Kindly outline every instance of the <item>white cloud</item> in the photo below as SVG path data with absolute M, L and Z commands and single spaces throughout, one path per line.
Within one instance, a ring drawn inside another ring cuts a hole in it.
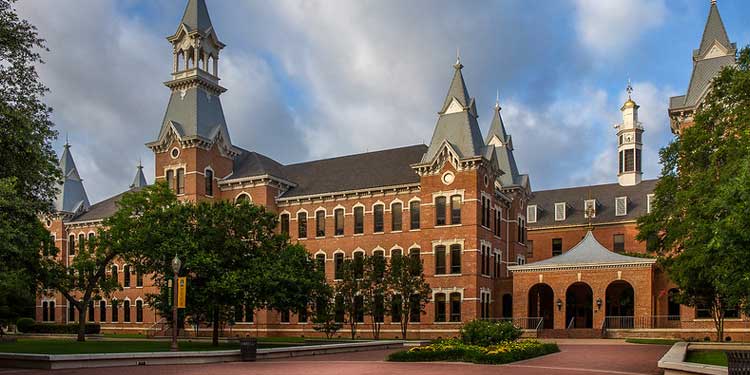
M 574 0 L 576 17 L 575 22 L 579 40 L 585 46 L 590 49 L 591 53 L 602 59 L 607 60 L 619 57 L 628 53 L 629 48 L 633 47 L 644 33 L 653 28 L 660 26 L 667 17 L 667 8 L 664 0 Z

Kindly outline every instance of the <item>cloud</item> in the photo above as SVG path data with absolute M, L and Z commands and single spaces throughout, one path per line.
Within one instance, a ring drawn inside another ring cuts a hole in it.
M 575 14 L 575 26 L 580 42 L 599 58 L 605 60 L 615 59 L 628 53 L 629 48 L 635 46 L 642 35 L 648 31 L 661 25 L 667 17 L 667 8 L 664 0 L 574 0 Z

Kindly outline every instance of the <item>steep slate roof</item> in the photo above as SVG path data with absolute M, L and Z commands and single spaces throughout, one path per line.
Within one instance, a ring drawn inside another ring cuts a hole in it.
M 529 229 L 534 229 L 575 225 L 584 225 L 588 223 L 588 219 L 584 217 L 584 200 L 591 199 L 596 199 L 597 203 L 595 217 L 590 221 L 594 224 L 629 221 L 635 220 L 639 217 L 647 213 L 647 195 L 653 193 L 657 179 L 643 181 L 637 185 L 629 186 L 622 186 L 617 183 L 590 186 L 583 186 L 534 192 L 528 204 L 537 206 L 537 222 L 528 224 Z M 627 214 L 623 216 L 615 216 L 615 197 L 628 196 Z M 556 221 L 554 217 L 554 203 L 563 202 L 567 203 L 566 214 L 566 219 L 562 221 Z
M 512 271 L 529 270 L 549 268 L 559 268 L 592 265 L 645 264 L 652 264 L 656 262 L 656 259 L 635 257 L 619 254 L 608 250 L 596 240 L 592 232 L 588 231 L 584 237 L 579 243 L 569 250 L 560 255 L 539 261 L 522 265 L 507 267 Z
M 127 192 L 140 190 L 138 189 L 131 189 L 101 201 L 93 205 L 86 211 L 72 218 L 69 222 L 81 222 L 98 220 L 102 220 L 115 214 L 118 208 L 116 204 L 122 197 Z
M 141 163 L 137 166 L 137 172 L 131 185 L 130 186 L 131 190 L 133 188 L 142 188 L 147 186 L 148 184 L 145 177 L 143 173 L 143 167 Z
M 205 0 L 189 0 L 181 21 L 181 23 L 187 26 L 189 31 L 205 31 L 212 26 Z
M 444 141 L 449 142 L 461 158 L 465 158 L 484 155 L 485 147 L 477 120 L 476 110 L 473 98 L 469 96 L 461 71 L 463 66 L 458 61 L 454 66 L 455 72 L 442 108 L 428 149 L 421 161 L 425 163 L 431 161 L 440 150 Z M 451 113 L 445 113 L 455 98 L 463 110 Z
M 501 107 L 496 103 L 493 113 L 493 117 L 490 128 L 485 143 L 490 147 L 494 146 L 499 169 L 504 172 L 500 177 L 500 181 L 503 187 L 520 186 L 525 186 L 528 182 L 528 175 L 520 175 L 513 153 L 512 137 L 507 134 L 500 112 Z
M 221 130 L 222 137 L 231 145 L 231 141 L 226 124 L 219 96 L 209 95 L 205 90 L 194 87 L 181 92 L 177 91 L 172 91 L 165 115 L 163 119 L 162 126 L 158 139 L 163 139 L 172 125 L 181 138 L 199 137 L 212 142 Z
M 233 174 L 227 179 L 230 180 L 247 177 L 269 175 L 286 180 L 287 178 L 283 165 L 268 157 L 257 152 L 253 152 L 238 148 L 241 153 L 235 160 Z
M 288 165 L 283 168 L 289 180 L 297 185 L 285 193 L 281 198 L 296 197 L 324 193 L 345 191 L 388 186 L 419 183 L 420 179 L 410 165 L 418 162 L 427 149 L 425 145 L 410 146 L 347 156 Z
M 54 202 L 55 209 L 60 212 L 75 213 L 83 209 L 87 209 L 90 205 L 87 195 L 70 150 L 70 144 L 66 142 L 63 153 L 59 162 L 59 167 L 63 175 L 63 180 L 58 186 L 59 191 Z
M 693 108 L 699 103 L 714 77 L 719 73 L 722 68 L 736 64 L 735 56 L 736 48 L 736 43 L 730 42 L 716 4 L 711 2 L 709 13 L 704 30 L 699 48 L 693 51 L 693 69 L 688 87 L 687 94 L 670 98 L 669 109 L 671 110 L 687 108 Z M 723 56 L 715 56 L 707 59 L 706 56 L 715 43 L 719 44 L 728 52 Z

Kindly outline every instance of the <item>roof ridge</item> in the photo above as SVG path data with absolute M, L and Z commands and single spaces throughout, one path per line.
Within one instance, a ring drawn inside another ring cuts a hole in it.
M 592 188 L 608 186 L 612 185 L 616 185 L 620 186 L 618 182 L 613 182 L 611 183 L 604 183 L 592 185 L 583 185 L 567 187 L 557 188 L 546 189 L 542 190 L 534 191 L 534 193 L 553 191 L 568 190 L 584 188 Z M 654 178 L 652 179 L 645 179 L 641 181 L 641 184 L 660 180 L 658 178 Z M 632 186 L 638 186 L 639 184 Z M 624 187 L 627 188 L 629 187 Z
M 417 144 L 413 145 L 391 148 L 383 149 L 373 151 L 369 151 L 361 153 L 343 155 L 321 159 L 312 160 L 300 162 L 289 164 L 283 165 L 286 167 L 296 166 L 309 163 L 316 162 L 328 161 L 340 159 L 357 156 L 361 156 L 384 152 L 389 151 L 405 149 L 409 148 L 413 148 L 422 146 L 427 147 L 426 145 L 422 144 Z

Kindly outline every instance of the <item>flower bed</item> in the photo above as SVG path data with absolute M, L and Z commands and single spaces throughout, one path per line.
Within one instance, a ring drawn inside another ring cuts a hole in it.
M 453 361 L 469 362 L 483 364 L 503 364 L 531 358 L 560 351 L 555 343 L 544 343 L 534 340 L 510 341 L 501 343 L 496 345 L 484 346 L 465 344 L 456 338 L 437 341 L 427 346 L 412 348 L 406 351 L 402 351 L 391 354 L 388 358 L 389 361 L 406 362 Z

